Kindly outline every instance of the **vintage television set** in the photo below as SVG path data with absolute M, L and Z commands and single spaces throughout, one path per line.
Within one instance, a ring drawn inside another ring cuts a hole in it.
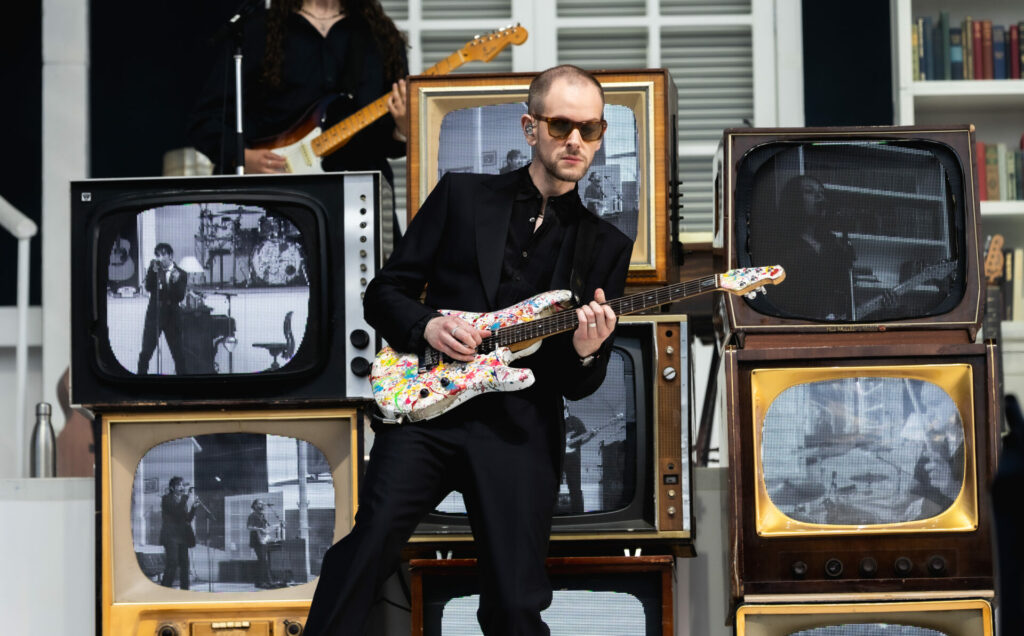
M 984 301 L 982 273 L 979 263 L 979 217 L 976 192 L 974 126 L 831 128 L 726 129 L 715 159 L 716 222 L 714 248 L 726 268 L 781 263 L 787 274 L 786 283 L 754 298 L 720 297 L 721 330 L 741 336 L 755 334 L 911 330 L 949 330 L 948 336 L 972 341 L 982 321 Z
M 90 180 L 71 183 L 72 215 L 72 400 L 97 409 L 121 405 L 226 404 L 258 401 L 263 404 L 310 403 L 369 397 L 368 365 L 376 350 L 376 335 L 362 318 L 361 293 L 378 268 L 380 234 L 377 227 L 381 182 L 379 172 L 306 175 L 273 175 Z
M 736 611 L 735 636 L 990 636 L 994 635 L 992 598 L 951 599 L 926 599 L 880 602 L 855 602 L 831 600 L 800 604 L 775 604 L 763 603 L 743 605 Z
M 735 601 L 755 595 L 799 595 L 829 593 L 913 593 L 994 589 L 989 489 L 995 471 L 999 430 L 993 385 L 996 346 L 968 343 L 939 345 L 907 335 L 903 344 L 864 344 L 848 347 L 806 346 L 726 348 L 723 360 L 726 412 L 729 431 L 729 542 L 732 555 L 731 588 Z
M 691 495 L 690 430 L 693 408 L 690 351 L 692 336 L 685 316 L 668 314 L 621 316 L 605 380 L 593 395 L 565 404 L 567 450 L 552 531 L 552 554 L 579 553 L 583 541 L 597 554 L 621 554 L 624 547 L 691 555 L 694 525 Z M 462 557 L 473 552 L 471 529 L 461 493 L 453 492 L 423 520 L 408 544 L 411 557 L 446 549 Z
M 591 636 L 670 636 L 674 634 L 673 588 L 673 556 L 631 557 L 576 557 L 548 558 L 547 567 L 553 590 L 553 602 L 542 614 L 553 636 L 574 636 L 580 634 Z M 419 636 L 465 636 L 481 634 L 476 614 L 479 603 L 479 592 L 474 559 L 453 559 L 435 560 L 415 559 L 410 562 L 412 605 L 412 634 Z
M 678 223 L 677 92 L 667 68 L 620 71 L 593 71 L 605 91 L 607 132 L 587 174 L 579 183 L 579 195 L 589 210 L 613 223 L 635 242 L 628 279 L 631 284 L 661 284 L 677 280 Z M 409 81 L 410 135 L 407 168 L 407 210 L 410 220 L 442 176 L 449 172 L 503 173 L 520 167 L 531 161 L 532 150 L 524 138 L 520 122 L 533 73 L 412 76 Z
M 362 423 L 358 408 L 307 408 L 290 410 L 118 412 L 100 415 L 97 478 L 97 634 L 116 636 L 210 636 L 245 626 L 245 634 L 301 634 L 325 550 L 351 530 L 356 510 Z M 188 559 L 172 559 L 179 549 L 188 551 Z M 186 522 L 184 511 L 196 507 L 193 517 Z M 172 487 L 182 493 L 181 499 L 171 493 Z M 256 545 L 262 546 L 265 559 L 260 557 Z

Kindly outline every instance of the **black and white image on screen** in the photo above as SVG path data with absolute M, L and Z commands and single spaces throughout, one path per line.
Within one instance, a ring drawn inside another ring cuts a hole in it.
M 801 522 L 830 525 L 876 525 L 923 520 L 937 515 L 952 507 L 964 484 L 964 425 L 953 399 L 939 386 L 925 380 L 891 377 L 854 377 L 799 384 L 782 391 L 769 407 L 763 424 L 761 452 L 765 486 L 772 502 L 786 515 Z
M 141 211 L 119 231 L 105 271 L 118 273 L 119 280 L 129 284 L 110 283 L 106 296 L 106 331 L 114 358 L 131 374 L 180 375 L 243 374 L 273 371 L 286 365 L 301 345 L 306 331 L 310 302 L 306 239 L 287 215 L 262 206 L 211 202 L 166 205 Z M 126 254 L 152 255 L 137 264 Z
M 506 173 L 524 166 L 532 160 L 532 149 L 525 141 L 522 130 L 508 122 L 518 122 L 527 109 L 524 102 L 494 104 L 456 110 L 449 113 L 442 119 L 438 152 L 438 179 L 448 172 L 468 172 L 490 174 Z M 597 215 L 607 219 L 633 240 L 637 238 L 640 195 L 643 187 L 640 181 L 639 133 L 635 115 L 631 109 L 623 105 L 605 104 L 604 117 L 608 122 L 608 129 L 585 177 L 579 182 L 578 193 L 585 206 Z M 499 165 L 486 165 L 484 157 L 490 151 L 506 159 Z M 476 158 L 471 163 L 466 158 Z
M 131 500 L 132 540 L 140 569 L 154 584 L 213 593 L 247 592 L 305 584 L 317 577 L 323 554 L 332 542 L 335 523 L 335 496 L 331 470 L 323 454 L 309 442 L 275 435 L 243 433 L 220 433 L 193 436 L 162 442 L 145 453 L 135 473 Z M 176 501 L 181 514 L 173 514 Z M 171 549 L 177 558 L 170 562 Z

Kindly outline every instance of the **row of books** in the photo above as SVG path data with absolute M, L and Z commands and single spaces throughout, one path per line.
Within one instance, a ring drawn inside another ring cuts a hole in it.
M 958 25 L 951 23 L 948 11 L 942 11 L 936 20 L 929 16 L 920 17 L 913 21 L 911 39 L 914 52 L 911 56 L 914 80 L 1020 79 L 1024 60 L 1024 21 L 1009 26 L 993 25 L 992 20 L 976 20 L 968 16 Z
M 1021 136 L 1021 149 L 1014 149 L 1003 143 L 992 143 L 976 142 L 976 148 L 979 195 L 979 200 L 1002 201 L 1024 200 L 1024 135 Z

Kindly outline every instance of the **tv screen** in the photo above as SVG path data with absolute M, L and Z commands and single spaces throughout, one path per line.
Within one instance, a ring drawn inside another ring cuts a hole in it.
M 689 348 L 691 337 L 684 316 L 663 315 L 621 317 L 603 384 L 591 396 L 563 403 L 566 423 L 565 454 L 551 537 L 557 542 L 614 540 L 624 538 L 667 546 L 688 544 L 693 521 L 690 501 L 689 430 L 691 403 Z M 463 496 L 455 490 L 419 525 L 412 544 L 468 540 L 471 534 Z
M 978 598 L 956 598 L 895 602 L 841 602 L 825 601 L 813 604 L 783 603 L 773 604 L 763 603 L 745 604 L 738 608 L 735 622 L 736 636 L 993 636 L 992 611 L 990 600 Z
M 973 437 L 972 411 L 961 414 L 957 401 L 969 397 L 972 380 L 969 365 L 930 365 L 926 368 L 900 367 L 863 367 L 830 374 L 800 368 L 754 370 L 751 377 L 753 401 L 771 401 L 766 411 L 757 408 L 760 466 L 769 505 L 797 524 L 854 528 L 861 533 L 868 526 L 889 526 L 932 519 L 950 511 L 960 496 L 971 497 L 973 461 L 965 456 L 965 436 Z M 785 382 L 788 386 L 772 399 L 773 382 Z
M 977 213 L 974 195 L 972 133 L 968 127 L 935 130 L 881 127 L 868 129 L 740 129 L 726 131 L 717 165 L 722 188 L 719 242 L 724 244 L 732 267 L 779 264 L 786 270 L 786 282 L 755 298 L 722 299 L 732 311 L 732 329 L 745 331 L 877 329 L 879 325 L 894 327 L 977 329 L 980 322 Z
M 285 621 L 301 624 L 308 610 L 321 560 L 328 547 L 345 535 L 354 523 L 361 424 L 359 412 L 353 409 L 310 409 L 281 411 L 114 413 L 102 415 L 99 513 L 100 535 L 98 561 L 104 634 L 152 634 L 160 624 L 175 624 L 183 634 L 204 621 L 243 619 L 283 628 Z M 192 608 L 182 615 L 181 606 Z
M 734 517 L 730 521 L 731 547 L 738 566 L 733 592 L 737 599 L 753 594 L 817 593 L 855 591 L 992 589 L 992 568 L 988 487 L 994 471 L 998 429 L 994 408 L 993 347 L 980 344 L 935 345 L 923 339 L 921 343 L 863 344 L 853 347 L 801 346 L 727 350 L 724 357 L 730 437 L 729 460 Z
M 678 163 L 675 128 L 677 106 L 674 83 L 665 68 L 618 72 L 594 71 L 604 90 L 607 132 L 589 170 L 577 186 L 582 203 L 595 214 L 613 223 L 635 242 L 627 282 L 659 285 L 676 280 L 674 251 L 678 235 Z M 498 74 L 463 74 L 456 77 L 415 76 L 409 80 L 411 126 L 408 171 L 408 214 L 411 219 L 441 176 L 449 172 L 505 174 L 532 161 L 532 149 L 525 141 L 519 119 L 525 112 L 529 84 L 534 73 L 506 73 Z
M 380 236 L 374 225 L 381 181 L 377 173 L 341 173 L 337 174 L 99 180 L 72 183 L 72 290 L 72 400 L 87 407 L 137 403 L 226 403 L 265 400 L 279 402 L 369 397 L 368 362 L 375 349 L 375 335 L 362 318 L 360 294 L 377 269 Z
M 467 107 L 449 112 L 442 118 L 437 153 L 437 182 L 447 172 L 505 173 L 522 167 L 532 160 L 532 148 L 526 142 L 519 124 L 521 116 L 527 113 L 525 101 Z M 594 162 L 579 183 L 578 193 L 583 204 L 596 215 L 609 221 L 632 240 L 637 240 L 640 205 L 641 148 L 639 123 L 633 109 L 626 105 L 609 103 L 605 106 L 604 115 L 608 128 Z
M 192 203 L 175 203 L 121 213 L 122 219 L 111 218 L 99 237 L 100 246 L 111 245 L 106 264 L 107 288 L 101 316 L 105 316 L 107 344 L 118 366 L 109 372 L 139 375 L 195 375 L 277 373 L 302 363 L 303 356 L 296 357 L 306 339 L 311 300 L 318 305 L 323 299 L 311 294 L 307 263 L 315 268 L 319 261 L 318 228 L 313 217 L 290 202 L 224 202 L 211 199 Z M 138 263 L 130 256 L 137 253 Z
M 659 636 L 672 633 L 671 574 L 671 560 L 657 560 L 644 564 L 630 564 L 621 556 L 618 562 L 600 567 L 588 565 L 586 558 L 568 558 L 558 565 L 549 564 L 549 576 L 553 590 L 552 604 L 541 613 L 553 636 L 575 636 L 579 634 L 618 636 Z M 476 636 L 482 634 L 475 614 L 479 606 L 479 593 L 475 574 L 468 567 L 435 571 L 428 561 L 416 561 L 412 566 L 413 575 L 422 585 L 413 602 L 413 621 L 422 626 L 424 636 Z

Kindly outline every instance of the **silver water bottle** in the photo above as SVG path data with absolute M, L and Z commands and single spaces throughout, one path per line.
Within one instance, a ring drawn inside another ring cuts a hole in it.
M 36 420 L 31 439 L 30 477 L 54 477 L 56 472 L 56 450 L 55 435 L 51 420 L 51 405 L 45 402 L 41 402 L 36 405 Z

